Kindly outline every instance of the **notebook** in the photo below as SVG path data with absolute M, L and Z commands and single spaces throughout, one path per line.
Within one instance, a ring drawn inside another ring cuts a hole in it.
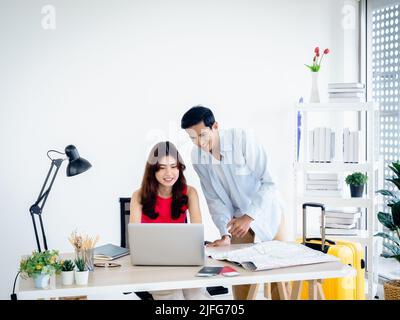
M 95 248 L 94 251 L 94 257 L 95 259 L 108 260 L 113 260 L 124 256 L 129 254 L 129 249 L 118 246 L 111 244 L 107 244 Z

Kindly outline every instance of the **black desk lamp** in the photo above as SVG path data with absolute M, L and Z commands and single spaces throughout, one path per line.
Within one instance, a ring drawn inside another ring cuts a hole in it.
M 37 200 L 30 208 L 30 212 L 32 219 L 38 250 L 41 253 L 41 248 L 38 235 L 35 219 L 35 214 L 39 217 L 44 249 L 48 250 L 46 238 L 45 234 L 41 215 L 48 196 L 50 192 L 55 179 L 59 169 L 61 165 L 64 160 L 68 159 L 69 162 L 66 170 L 66 174 L 68 177 L 77 175 L 84 172 L 90 168 L 91 164 L 85 159 L 80 157 L 76 147 L 72 145 L 68 145 L 65 149 L 65 153 L 60 152 L 55 150 L 49 150 L 47 153 L 48 158 L 51 160 L 51 165 L 46 178 L 39 195 Z M 67 158 L 59 159 L 53 159 L 48 155 L 52 152 L 68 156 Z M 55 166 L 55 170 L 50 181 L 50 184 L 46 191 L 45 189 L 54 168 Z

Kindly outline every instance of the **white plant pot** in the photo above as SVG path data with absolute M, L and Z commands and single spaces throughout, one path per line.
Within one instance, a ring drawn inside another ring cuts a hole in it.
M 72 285 L 74 282 L 74 271 L 62 271 L 61 275 L 62 279 L 62 285 Z
M 33 278 L 36 289 L 37 288 L 43 289 L 48 287 L 49 285 L 50 280 L 50 276 L 46 274 L 37 274 L 39 275 L 35 275 Z
M 89 271 L 87 270 L 85 271 L 75 271 L 75 281 L 77 285 L 87 285 L 88 283 Z

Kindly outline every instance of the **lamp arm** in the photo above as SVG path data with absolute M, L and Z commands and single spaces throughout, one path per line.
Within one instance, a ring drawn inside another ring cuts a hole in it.
M 47 244 L 45 233 L 41 216 L 42 212 L 48 196 L 51 190 L 56 177 L 60 167 L 62 163 L 65 159 L 52 159 L 51 165 L 47 174 L 46 178 L 42 187 L 39 195 L 36 201 L 30 208 L 30 212 L 32 219 L 38 250 L 41 253 L 41 248 L 37 229 L 34 215 L 38 215 L 40 224 L 43 242 L 44 248 L 46 250 L 48 249 Z M 54 172 L 49 185 L 46 191 L 44 191 L 51 175 L 54 167 L 56 168 Z

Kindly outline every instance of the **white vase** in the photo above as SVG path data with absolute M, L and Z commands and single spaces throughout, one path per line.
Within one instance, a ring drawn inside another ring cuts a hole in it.
M 75 281 L 77 285 L 87 285 L 88 283 L 89 271 L 87 270 L 83 271 L 75 271 Z
M 62 271 L 61 275 L 62 281 L 62 285 L 72 285 L 74 281 L 74 271 Z
M 48 287 L 49 286 L 50 276 L 46 274 L 37 274 L 39 275 L 34 275 L 33 279 L 34 281 L 35 287 L 38 288 L 43 289 Z
M 318 80 L 318 76 L 319 72 L 311 72 L 312 79 L 311 94 L 309 102 L 312 103 L 319 103 L 320 101 L 319 93 Z

